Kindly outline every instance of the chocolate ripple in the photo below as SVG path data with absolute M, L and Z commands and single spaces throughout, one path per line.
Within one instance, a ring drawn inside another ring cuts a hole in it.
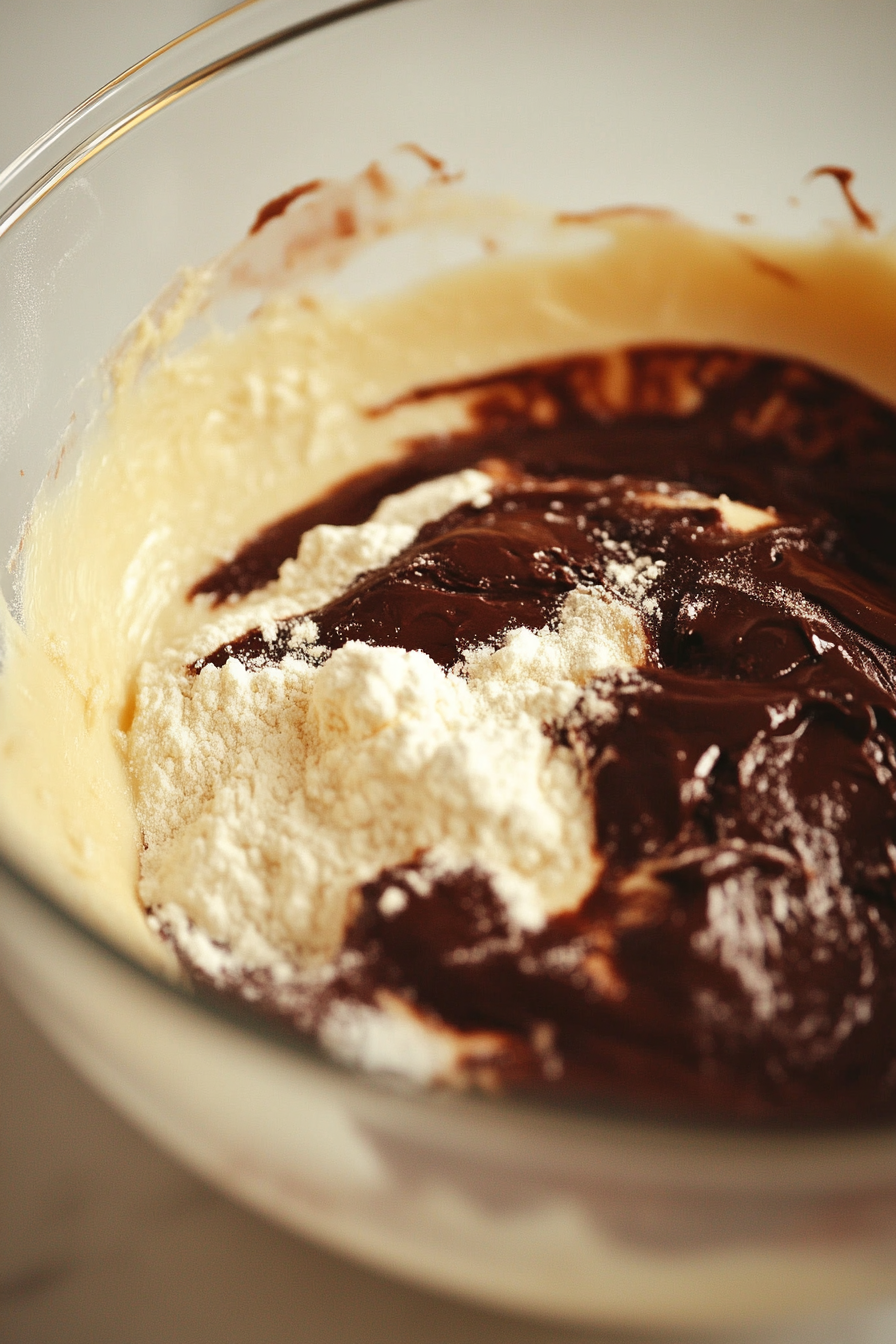
M 516 929 L 484 872 L 432 873 L 423 855 L 364 886 L 332 979 L 311 1015 L 318 1022 L 334 1002 L 379 1003 L 388 992 L 425 1018 L 500 1037 L 495 1057 L 470 1075 L 496 1085 L 558 1089 L 681 1111 L 791 1120 L 863 1119 L 896 1116 L 896 601 L 896 417 L 889 406 L 807 365 L 732 351 L 651 349 L 503 372 L 456 388 L 472 397 L 474 428 L 445 442 L 418 444 L 402 463 L 356 479 L 313 507 L 315 521 L 362 521 L 385 493 L 484 460 L 502 463 L 490 503 L 464 505 L 424 528 L 404 552 L 310 615 L 317 629 L 316 658 L 352 640 L 418 650 L 462 672 L 464 652 L 517 628 L 551 626 L 572 589 L 597 587 L 639 612 L 649 639 L 647 666 L 596 678 L 565 722 L 545 726 L 559 747 L 572 750 L 593 803 L 603 873 L 578 910 L 550 919 L 538 934 Z M 193 665 L 194 672 L 234 657 L 254 669 L 302 654 L 295 629 L 302 618 L 281 622 L 270 639 L 255 629 Z M 241 573 L 274 575 L 275 546 L 304 520 L 297 514 L 265 533 L 196 591 L 238 593 Z M 730 527 L 718 507 L 688 490 L 731 496 L 772 512 L 751 532 Z M 417 389 L 417 399 L 445 392 L 445 387 Z

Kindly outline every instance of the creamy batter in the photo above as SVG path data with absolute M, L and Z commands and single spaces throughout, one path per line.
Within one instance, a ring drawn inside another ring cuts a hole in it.
M 664 341 L 757 349 L 801 357 L 851 379 L 889 402 L 896 400 L 893 312 L 896 271 L 891 243 L 841 234 L 804 246 L 712 236 L 676 220 L 634 214 L 551 227 L 577 244 L 520 258 L 496 256 L 388 297 L 350 304 L 290 295 L 270 300 L 235 334 L 216 333 L 123 382 L 71 485 L 38 501 L 24 546 L 23 630 L 11 625 L 1 717 L 4 820 L 41 839 L 50 881 L 106 932 L 156 964 L 174 965 L 160 929 L 214 982 L 259 969 L 292 994 L 296 971 L 330 966 L 361 886 L 425 853 L 433 882 L 472 863 L 490 876 L 513 926 L 533 934 L 592 890 L 603 863 L 574 745 L 552 744 L 542 727 L 569 717 L 584 687 L 609 668 L 645 664 L 648 640 L 642 615 L 607 592 L 571 590 L 553 623 L 521 628 L 465 654 L 462 669 L 440 667 L 424 654 L 348 641 L 328 658 L 307 657 L 318 635 L 297 625 L 296 658 L 253 670 L 236 660 L 203 666 L 213 652 L 256 626 L 273 639 L 278 623 L 327 605 L 365 571 L 390 563 L 427 523 L 464 504 L 484 509 L 502 478 L 484 462 L 388 497 L 366 523 L 314 527 L 270 583 L 213 608 L 214 593 L 188 595 L 259 530 L 361 468 L 402 457 L 408 441 L 461 432 L 472 424 L 471 380 L 498 369 Z M 459 1057 L 446 1029 L 408 1065 L 419 1024 L 391 1005 L 396 1031 L 387 1039 L 332 1020 L 324 1034 L 342 1054 L 428 1076 L 449 1073 Z M 775 521 L 762 508 L 691 497 L 692 507 L 716 507 L 723 529 L 744 536 Z M 408 400 L 415 388 L 455 379 L 467 388 Z M 602 393 L 608 403 L 625 392 L 609 360 Z M 488 1034 L 466 1032 L 464 1050 L 489 1056 Z M 399 910 L 408 893 L 395 881 L 377 899 Z

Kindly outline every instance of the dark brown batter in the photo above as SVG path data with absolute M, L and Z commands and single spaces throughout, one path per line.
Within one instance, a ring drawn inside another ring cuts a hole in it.
M 316 504 L 273 525 L 195 588 L 220 600 L 265 584 L 311 525 L 363 521 L 383 496 L 466 465 L 486 463 L 497 481 L 490 504 L 465 504 L 423 529 L 403 553 L 315 613 L 320 657 L 351 639 L 424 651 L 446 669 L 462 667 L 463 651 L 520 627 L 554 623 L 567 592 L 597 585 L 640 613 L 650 642 L 647 667 L 605 674 L 589 686 L 566 721 L 544 729 L 574 753 L 593 801 L 603 873 L 583 905 L 532 935 L 513 928 L 486 875 L 478 871 L 422 883 L 425 861 L 384 873 L 362 890 L 334 981 L 297 1022 L 306 1028 L 336 998 L 373 1003 L 387 990 L 421 1013 L 462 1029 L 499 1031 L 504 1043 L 481 1081 L 558 1089 L 688 1111 L 789 1119 L 869 1118 L 896 1114 L 896 601 L 896 413 L 854 387 L 801 363 L 725 350 L 652 348 L 503 372 L 454 389 L 470 397 L 474 428 L 446 439 L 417 443 L 399 462 L 356 477 Z M 290 655 L 294 622 L 283 622 L 271 642 L 254 630 L 201 661 L 222 665 L 231 655 L 256 668 Z M 738 532 L 690 488 L 775 510 L 758 530 Z M 405 900 L 380 901 L 394 887 Z

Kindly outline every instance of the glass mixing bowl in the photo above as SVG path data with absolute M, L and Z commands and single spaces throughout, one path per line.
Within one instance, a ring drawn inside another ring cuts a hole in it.
M 260 204 L 302 180 L 349 175 L 401 142 L 418 141 L 465 171 L 468 188 L 576 211 L 623 201 L 668 206 L 705 225 L 732 227 L 736 212 L 757 216 L 767 231 L 802 236 L 845 208 L 831 181 L 804 186 L 807 171 L 822 163 L 848 164 L 884 229 L 896 220 L 896 8 L 886 3 L 671 0 L 428 0 L 357 4 L 323 14 L 305 0 L 256 0 L 230 11 L 141 63 L 75 112 L 0 176 L 0 549 L 13 554 L 37 490 L 64 442 L 75 459 L 99 364 L 119 336 L 181 266 L 206 262 L 244 234 Z M 690 1124 L 499 1098 L 396 1090 L 338 1067 L 307 1045 L 152 973 L 103 934 L 43 867 L 40 847 L 3 828 L 0 949 L 8 983 L 58 1047 L 136 1123 L 216 1184 L 279 1221 L 363 1261 L 421 1283 L 511 1309 L 575 1320 L 656 1326 L 714 1326 L 831 1307 L 891 1293 L 896 1262 L 896 1130 L 890 1127 L 788 1132 Z M 14 576 L 4 574 L 5 598 L 15 607 Z

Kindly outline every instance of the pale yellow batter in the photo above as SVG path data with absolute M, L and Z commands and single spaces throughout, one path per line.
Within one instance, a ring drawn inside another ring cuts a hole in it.
M 362 465 L 397 454 L 406 438 L 463 423 L 463 401 L 446 397 L 370 419 L 363 412 L 417 385 L 547 357 L 607 349 L 644 340 L 724 343 L 809 358 L 896 403 L 896 241 L 839 231 L 805 244 L 710 234 L 673 218 L 621 213 L 591 222 L 539 223 L 543 248 L 526 256 L 497 253 L 392 295 L 356 302 L 304 298 L 295 290 L 270 299 L 236 333 L 214 332 L 177 356 L 160 352 L 138 376 L 134 342 L 117 367 L 117 386 L 101 427 L 85 446 L 74 481 L 60 491 L 49 481 L 38 497 L 19 559 L 24 630 L 5 613 L 8 653 L 0 688 L 0 830 L 15 854 L 96 927 L 145 961 L 173 970 L 171 957 L 147 927 L 136 895 L 140 838 L 124 753 L 139 669 L 208 620 L 208 606 L 184 600 L 191 584 L 256 530 Z M 159 333 L 145 321 L 139 333 L 144 353 Z

